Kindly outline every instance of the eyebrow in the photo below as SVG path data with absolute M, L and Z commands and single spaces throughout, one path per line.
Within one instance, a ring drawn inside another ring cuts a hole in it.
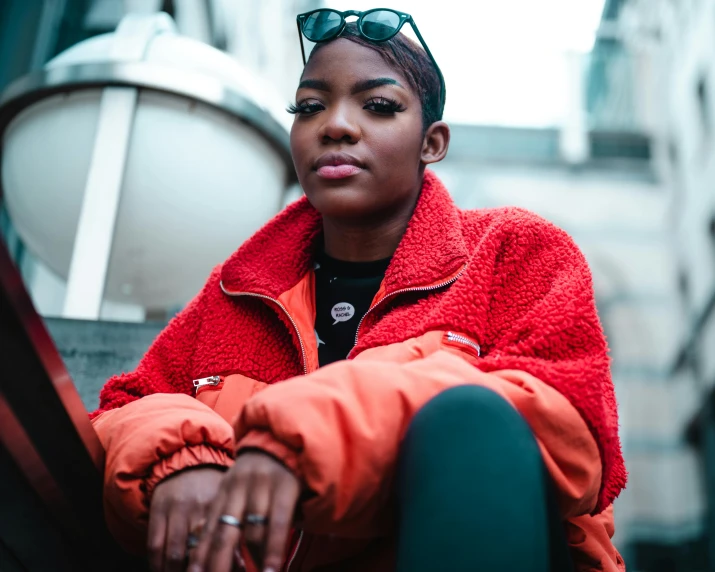
M 322 91 L 329 91 L 329 84 L 325 80 L 315 79 L 304 79 L 299 84 L 298 89 L 305 88 L 314 89 Z
M 396 80 L 392 78 L 382 77 L 380 78 L 370 79 L 357 82 L 352 89 L 352 93 L 355 94 L 375 88 L 380 87 L 386 85 L 394 85 L 402 87 L 400 83 Z
M 356 83 L 352 88 L 351 93 L 355 94 L 386 85 L 395 85 L 399 87 L 403 87 L 396 79 L 385 77 L 371 79 L 363 80 Z M 321 91 L 330 91 L 330 87 L 327 81 L 319 79 L 304 79 L 299 84 L 298 89 L 304 88 L 315 89 Z

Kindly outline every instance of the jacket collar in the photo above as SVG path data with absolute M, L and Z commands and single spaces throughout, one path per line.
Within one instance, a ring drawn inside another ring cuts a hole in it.
M 304 196 L 280 213 L 240 247 L 223 265 L 221 277 L 223 289 L 232 293 L 252 293 L 276 298 L 297 284 L 312 267 L 315 252 L 318 247 L 322 228 L 321 217 Z M 422 191 L 411 220 L 387 270 L 382 289 L 387 294 L 401 289 L 430 286 L 454 274 L 466 263 L 467 251 L 461 228 L 459 212 L 441 181 L 431 171 L 425 170 Z

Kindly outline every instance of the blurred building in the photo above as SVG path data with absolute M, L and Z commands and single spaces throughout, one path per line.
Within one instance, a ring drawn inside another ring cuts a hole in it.
M 715 569 L 715 450 L 713 413 L 715 377 L 715 150 L 713 144 L 713 113 L 715 102 L 715 2 L 708 0 L 678 2 L 630 1 L 622 17 L 633 38 L 646 37 L 660 45 L 661 64 L 667 75 L 667 84 L 659 86 L 663 99 L 660 133 L 666 152 L 660 157 L 661 169 L 669 174 L 670 197 L 668 219 L 672 244 L 675 254 L 679 302 L 683 318 L 683 327 L 670 333 L 668 342 L 676 347 L 669 384 L 671 409 L 688 404 L 676 428 L 679 436 L 686 436 L 699 453 L 698 474 L 702 476 L 707 493 L 703 507 L 705 517 L 702 521 L 710 555 L 709 570 Z

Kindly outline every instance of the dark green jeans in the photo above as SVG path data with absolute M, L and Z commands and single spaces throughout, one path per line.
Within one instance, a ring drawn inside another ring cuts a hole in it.
M 443 392 L 426 404 L 413 419 L 401 448 L 397 484 L 399 510 L 398 572 L 471 571 L 527 572 L 570 571 L 572 567 L 561 521 L 551 488 L 552 484 L 544 466 L 538 446 L 528 425 L 514 409 L 494 392 L 477 386 L 460 386 Z

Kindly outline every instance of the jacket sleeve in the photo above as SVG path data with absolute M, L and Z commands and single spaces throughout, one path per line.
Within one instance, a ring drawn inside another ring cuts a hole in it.
M 106 451 L 104 482 L 104 503 L 108 526 L 120 543 L 130 552 L 141 553 L 144 549 L 150 499 L 157 484 L 177 471 L 199 465 L 230 466 L 233 455 L 233 431 L 229 422 L 198 400 L 185 394 L 192 393 L 193 354 L 195 342 L 206 306 L 210 306 L 215 292 L 220 292 L 218 285 L 220 266 L 212 273 L 203 289 L 189 305 L 172 320 L 156 339 L 133 372 L 115 376 L 107 382 L 100 395 L 100 408 L 91 415 L 93 425 Z
M 613 511 L 613 505 L 611 505 L 597 515 L 584 515 L 573 518 L 566 522 L 566 531 L 567 541 L 571 549 L 574 566 L 577 572 L 591 572 L 596 570 L 606 572 L 626 572 L 625 562 L 611 541 L 615 531 Z
M 400 443 L 412 417 L 429 399 L 447 388 L 467 383 L 482 385 L 495 391 L 520 411 L 534 431 L 548 468 L 559 483 L 559 501 L 566 516 L 588 513 L 595 507 L 601 474 L 597 447 L 580 415 L 557 391 L 527 373 L 512 371 L 483 373 L 465 359 L 443 349 L 420 359 L 403 363 L 358 358 L 333 364 L 308 375 L 269 387 L 248 401 L 236 423 L 236 437 L 239 451 L 245 448 L 260 448 L 280 459 L 300 477 L 314 494 L 303 506 L 306 528 L 313 532 L 359 537 L 385 534 L 391 523 L 386 508 Z
M 590 269 L 585 258 L 573 240 L 561 229 L 533 214 L 519 209 L 511 209 L 506 217 L 498 220 L 484 241 L 494 247 L 479 249 L 490 253 L 472 261 L 480 268 L 479 280 L 459 284 L 461 289 L 478 291 L 471 303 L 486 309 L 479 326 L 483 355 L 477 366 L 483 371 L 519 370 L 528 372 L 558 390 L 579 412 L 596 440 L 601 456 L 603 478 L 596 513 L 610 505 L 625 485 L 627 476 L 619 440 L 617 407 L 606 342 L 597 313 Z M 489 288 L 480 290 L 482 280 Z
M 108 410 L 121 407 L 142 397 L 156 393 L 190 393 L 192 389 L 191 365 L 197 334 L 201 326 L 202 318 L 202 308 L 206 306 L 212 294 L 219 291 L 220 267 L 215 268 L 201 292 L 177 316 L 173 318 L 152 344 L 133 372 L 120 374 L 109 379 L 101 391 L 99 409 L 91 414 L 92 418 Z
M 104 504 L 108 526 L 115 537 L 129 552 L 140 553 L 144 550 L 150 500 L 154 489 L 163 479 L 180 470 L 201 465 L 211 465 L 224 468 L 232 464 L 234 442 L 232 429 L 229 423 L 209 408 L 195 399 L 185 395 L 156 394 L 137 400 L 122 407 L 104 412 L 92 421 L 106 452 L 104 483 Z

